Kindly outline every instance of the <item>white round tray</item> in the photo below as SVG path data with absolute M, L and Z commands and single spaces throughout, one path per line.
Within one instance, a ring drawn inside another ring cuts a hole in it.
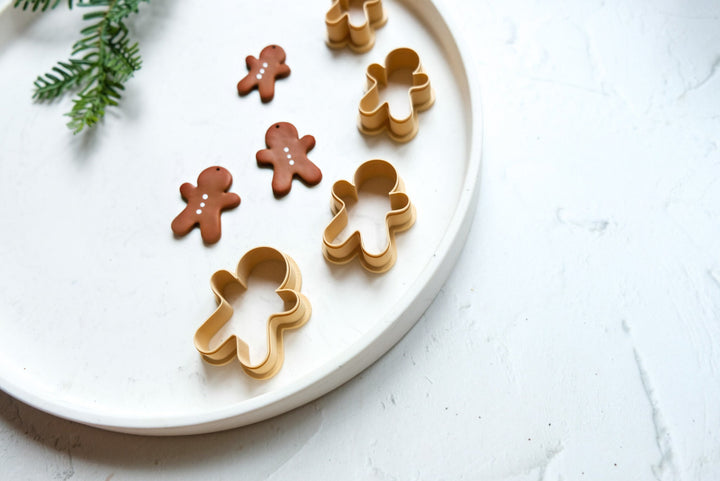
M 476 199 L 481 147 L 480 99 L 467 60 L 441 5 L 429 0 L 385 1 L 389 22 L 378 32 L 375 47 L 366 54 L 329 50 L 324 43 L 327 0 L 264 2 L 245 0 L 207 5 L 201 2 L 152 2 L 133 20 L 144 58 L 143 68 L 128 84 L 121 108 L 109 111 L 103 126 L 74 137 L 63 125 L 71 98 L 45 105 L 30 101 L 32 79 L 66 56 L 81 27 L 80 9 L 33 14 L 7 9 L 0 18 L 0 101 L 4 114 L 0 120 L 0 293 L 0 388 L 28 404 L 58 416 L 115 431 L 157 435 L 186 434 L 216 431 L 256 422 L 300 406 L 351 379 L 394 345 L 416 322 L 448 276 L 467 236 Z M 193 333 L 217 306 L 209 285 L 210 274 L 219 269 L 233 270 L 243 253 L 258 245 L 270 245 L 290 254 L 303 271 L 303 290 L 313 305 L 313 316 L 305 326 L 285 334 L 285 363 L 277 377 L 258 382 L 244 375 L 236 362 L 222 368 L 205 365 L 192 344 Z M 331 217 L 329 206 L 332 183 L 351 178 L 358 164 L 377 157 L 394 163 L 417 210 L 417 224 L 397 237 L 398 261 L 386 275 L 367 274 L 356 260 L 345 266 L 328 265 L 321 254 L 321 234 Z M 418 137 L 406 144 L 395 144 L 385 135 L 366 139 L 356 128 L 357 104 L 363 93 L 366 67 L 399 46 L 417 50 L 437 95 L 435 106 L 421 114 Z M 211 164 L 230 169 L 243 204 L 222 215 L 223 238 L 213 247 L 204 246 L 197 229 L 182 239 L 173 238 L 169 223 L 185 207 L 177 189 Z M 264 148 L 264 131 L 276 121 L 291 121 L 302 135 L 312 134 L 318 143 L 308 156 L 323 170 L 323 182 L 312 188 L 295 181 L 289 196 L 277 201 L 270 190 L 272 171 L 256 167 L 255 152 Z M 285 48 L 292 75 L 277 82 L 275 100 L 263 105 L 256 93 L 238 98 L 234 84 L 247 73 L 243 59 L 274 42 Z

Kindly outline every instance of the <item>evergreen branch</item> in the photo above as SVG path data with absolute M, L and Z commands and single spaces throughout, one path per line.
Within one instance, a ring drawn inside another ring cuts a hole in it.
M 39 9 L 44 12 L 49 8 L 52 9 L 56 8 L 60 1 L 61 0 L 15 0 L 14 4 L 14 8 L 21 8 L 26 11 L 29 6 L 33 12 L 37 11 Z M 73 0 L 68 0 L 68 7 L 72 8 L 73 4 Z
M 103 118 L 107 107 L 118 105 L 125 83 L 135 72 L 141 68 L 142 62 L 137 42 L 131 42 L 128 29 L 124 22 L 127 17 L 134 13 L 138 13 L 140 3 L 150 0 L 76 0 L 75 6 L 95 9 L 83 15 L 83 20 L 89 24 L 80 31 L 81 37 L 72 47 L 71 58 L 65 62 L 59 62 L 50 72 L 38 77 L 34 82 L 35 88 L 33 97 L 39 100 L 47 100 L 56 98 L 71 90 L 80 89 L 74 100 L 71 111 L 66 114 L 71 120 L 66 124 L 75 133 L 82 131 L 84 127 L 92 127 Z M 33 10 L 40 9 L 54 8 L 61 0 L 16 0 L 15 6 L 31 6 Z M 73 0 L 67 0 L 71 8 Z

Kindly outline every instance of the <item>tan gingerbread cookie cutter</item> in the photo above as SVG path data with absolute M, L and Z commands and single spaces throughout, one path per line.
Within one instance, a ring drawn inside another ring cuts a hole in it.
M 250 250 L 239 261 L 235 275 L 223 269 L 216 272 L 211 276 L 211 287 L 215 295 L 218 305 L 217 309 L 197 330 L 194 337 L 194 345 L 207 363 L 215 365 L 223 365 L 229 363 L 236 357 L 247 374 L 256 379 L 266 379 L 275 375 L 282 366 L 284 360 L 283 331 L 300 327 L 308 321 L 312 310 L 309 300 L 300 292 L 302 281 L 300 269 L 290 256 L 271 247 L 262 246 Z M 267 321 L 267 355 L 260 363 L 251 364 L 248 344 L 233 333 L 218 346 L 211 349 L 210 344 L 213 338 L 232 317 L 234 312 L 232 305 L 226 300 L 225 291 L 230 284 L 238 284 L 246 291 L 249 276 L 255 267 L 264 262 L 280 261 L 284 264 L 285 273 L 284 278 L 276 292 L 289 308 L 284 311 L 270 315 Z
M 393 266 L 397 258 L 397 251 L 395 243 L 395 234 L 408 229 L 415 223 L 416 211 L 406 192 L 404 183 L 392 164 L 384 160 L 374 159 L 361 164 L 355 172 L 353 183 L 343 180 L 337 181 L 332 188 L 331 210 L 334 216 L 323 232 L 323 254 L 328 261 L 337 264 L 344 264 L 351 261 L 355 256 L 359 256 L 361 263 L 366 270 L 375 273 L 384 273 Z M 358 201 L 358 192 L 365 182 L 374 178 L 384 178 L 389 180 L 392 186 L 388 192 L 391 210 L 385 215 L 387 245 L 380 253 L 372 253 L 365 249 L 360 232 L 356 230 L 340 243 L 333 242 L 347 226 L 349 218 L 346 199 L 352 202 Z
M 366 70 L 367 90 L 359 104 L 358 128 L 363 134 L 376 135 L 387 129 L 390 138 L 398 142 L 406 142 L 414 138 L 418 131 L 419 127 L 418 113 L 428 109 L 434 104 L 435 96 L 428 76 L 423 69 L 419 56 L 415 51 L 409 48 L 399 48 L 390 52 L 386 57 L 384 66 L 374 62 Z M 393 74 L 403 72 L 410 75 L 413 83 L 408 92 L 410 103 L 410 112 L 406 118 L 397 118 L 392 115 L 387 101 L 381 103 L 380 90 L 387 86 Z
M 359 25 L 351 23 L 349 14 L 353 0 L 333 0 L 332 5 L 326 14 L 325 20 L 328 34 L 327 43 L 331 48 L 338 49 L 348 46 L 352 50 L 358 53 L 366 52 L 374 46 L 375 40 L 375 30 L 380 28 L 388 21 L 381 0 L 354 0 L 362 3 L 362 7 L 365 17 L 365 21 Z

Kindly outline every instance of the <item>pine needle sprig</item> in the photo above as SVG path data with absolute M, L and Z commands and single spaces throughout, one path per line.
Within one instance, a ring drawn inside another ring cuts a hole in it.
M 33 12 L 38 11 L 36 10 L 44 11 L 49 8 L 54 9 L 60 2 L 60 0 L 15 0 L 14 5 L 15 8 L 22 8 L 23 10 L 27 10 L 29 6 Z M 69 8 L 73 8 L 72 7 L 73 0 L 68 0 L 68 4 Z
M 34 83 L 35 87 L 33 98 L 40 100 L 51 100 L 61 96 L 69 91 L 79 91 L 74 99 L 71 111 L 65 114 L 71 118 L 67 125 L 75 134 L 87 127 L 92 127 L 103 118 L 107 107 L 116 106 L 121 98 L 125 83 L 142 65 L 138 43 L 131 41 L 125 19 L 132 14 L 138 12 L 140 3 L 150 0 L 76 0 L 76 7 L 94 8 L 94 10 L 83 15 L 83 20 L 90 23 L 80 31 L 81 37 L 72 47 L 71 58 L 67 61 L 59 61 L 48 73 L 37 77 Z M 32 0 L 16 0 L 15 6 L 30 6 L 34 9 L 54 8 L 61 0 Z M 69 0 L 70 8 L 74 0 Z
M 40 100 L 50 100 L 61 96 L 67 91 L 76 89 L 91 70 L 92 64 L 86 60 L 80 59 L 71 59 L 66 62 L 58 61 L 58 65 L 51 68 L 54 73 L 46 73 L 43 77 L 39 77 L 34 81 L 35 89 L 33 98 Z

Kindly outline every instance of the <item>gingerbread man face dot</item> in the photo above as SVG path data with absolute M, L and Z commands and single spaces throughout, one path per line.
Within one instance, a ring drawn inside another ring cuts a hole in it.
M 285 63 L 286 55 L 284 49 L 277 45 L 269 45 L 262 50 L 259 57 L 249 56 L 246 59 L 246 65 L 249 71 L 247 75 L 237 84 L 237 88 L 239 95 L 244 96 L 250 93 L 253 89 L 258 88 L 262 102 L 268 102 L 273 99 L 276 79 L 284 78 L 290 75 L 290 69 Z
M 258 151 L 255 157 L 259 167 L 273 167 L 272 191 L 276 197 L 283 197 L 291 191 L 293 177 L 297 177 L 310 186 L 317 185 L 322 179 L 322 171 L 307 157 L 307 153 L 315 146 L 315 138 L 309 134 L 299 139 L 297 130 L 293 124 L 286 122 L 279 122 L 272 125 L 266 132 L 265 141 L 268 148 Z
M 197 224 L 200 228 L 202 240 L 207 244 L 217 243 L 221 236 L 221 224 L 220 217 L 223 210 L 237 207 L 241 200 L 237 194 L 227 192 L 232 184 L 232 176 L 228 170 L 219 166 L 213 166 L 202 171 L 198 177 L 196 187 L 189 183 L 182 184 L 180 188 L 181 197 L 187 202 L 186 208 L 172 221 L 171 228 L 176 236 L 183 236 L 189 233 Z

